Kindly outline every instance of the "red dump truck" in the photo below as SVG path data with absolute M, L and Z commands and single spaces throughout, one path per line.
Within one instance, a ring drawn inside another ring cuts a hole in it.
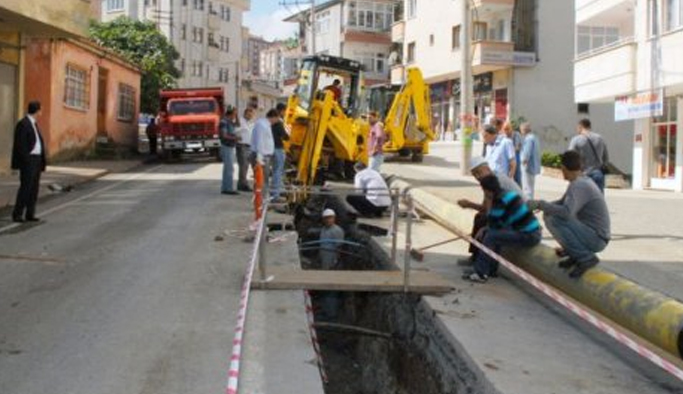
M 165 159 L 180 157 L 181 153 L 194 153 L 207 152 L 219 158 L 220 154 L 219 125 L 221 117 L 225 110 L 224 93 L 221 87 L 215 88 L 201 88 L 161 90 L 160 95 L 159 128 L 160 146 Z

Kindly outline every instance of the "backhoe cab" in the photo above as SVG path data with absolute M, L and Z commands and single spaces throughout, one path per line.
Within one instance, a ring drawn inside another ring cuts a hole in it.
M 384 153 L 396 153 L 404 157 L 411 156 L 413 162 L 421 162 L 424 154 L 429 154 L 429 143 L 434 140 L 435 135 L 431 125 L 431 110 L 430 91 L 428 85 L 424 82 L 421 71 L 417 68 L 409 68 L 407 72 L 406 84 L 402 85 L 380 85 L 369 88 L 367 93 L 369 110 L 378 112 L 384 123 L 384 128 L 387 135 L 387 141 L 384 147 Z
M 287 146 L 289 157 L 297 168 L 296 183 L 300 185 L 320 184 L 330 174 L 348 178 L 353 175 L 353 164 L 357 161 L 367 162 L 366 142 L 369 129 L 367 121 L 360 119 L 362 76 L 362 67 L 360 63 L 352 60 L 324 55 L 303 58 L 298 82 L 295 92 L 289 99 L 284 122 L 290 129 L 290 139 Z M 339 80 L 337 90 L 333 87 L 335 80 Z

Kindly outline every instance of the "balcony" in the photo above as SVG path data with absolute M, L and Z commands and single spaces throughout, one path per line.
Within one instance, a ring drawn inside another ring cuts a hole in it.
M 209 14 L 208 19 L 207 28 L 208 26 L 209 31 L 216 31 L 220 29 L 222 21 L 221 16 L 216 13 L 212 14 Z
M 484 8 L 494 6 L 501 6 L 512 7 L 514 6 L 515 0 L 474 0 L 473 3 L 472 7 L 475 8 Z
M 597 18 L 603 23 L 610 24 L 624 19 L 625 17 L 633 20 L 633 11 L 635 8 L 635 0 L 576 0 L 575 6 L 576 18 L 575 24 L 584 24 L 590 22 L 595 22 Z
M 405 33 L 405 21 L 400 21 L 394 23 L 391 28 L 391 37 L 393 42 L 399 42 L 399 43 L 404 41 Z
M 473 43 L 473 52 L 472 63 L 475 73 L 493 71 L 497 69 L 506 68 L 514 65 L 514 43 L 503 41 L 477 41 Z
M 575 102 L 612 102 L 616 96 L 627 95 L 636 91 L 636 55 L 637 47 L 633 39 L 625 38 L 611 45 L 583 54 L 574 62 L 574 78 Z
M 210 62 L 215 62 L 219 61 L 220 53 L 220 49 L 217 44 L 214 43 L 212 46 L 210 43 L 207 49 L 207 60 Z
M 24 33 L 37 35 L 56 36 L 86 36 L 90 20 L 96 17 L 93 13 L 91 6 L 91 1 L 83 0 L 60 1 L 48 0 L 36 0 L 32 1 L 20 0 L 3 0 L 0 4 L 0 19 L 3 25 L 8 25 L 12 28 Z

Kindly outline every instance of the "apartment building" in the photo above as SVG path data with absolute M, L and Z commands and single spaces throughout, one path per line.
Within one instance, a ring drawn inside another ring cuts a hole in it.
M 614 117 L 618 120 L 623 139 L 632 141 L 633 147 L 629 152 L 633 159 L 633 187 L 637 189 L 650 188 L 683 192 L 683 141 L 677 134 L 683 126 L 683 29 L 683 0 L 576 0 L 575 5 L 576 56 L 574 71 L 575 100 L 592 103 L 606 103 L 614 108 Z
M 221 86 L 225 88 L 227 102 L 236 104 L 239 96 L 238 92 L 242 57 L 242 16 L 250 7 L 250 0 L 102 0 L 102 21 L 109 21 L 121 16 L 126 16 L 140 20 L 148 20 L 156 23 L 159 29 L 172 43 L 181 55 L 177 65 L 183 74 L 178 83 L 180 87 L 196 87 Z
M 282 73 L 284 58 L 283 54 L 286 49 L 285 43 L 279 42 L 275 42 L 260 52 L 259 71 L 259 75 L 260 79 L 267 81 L 278 83 L 282 80 Z
M 569 139 L 575 134 L 577 121 L 587 116 L 594 122 L 595 130 L 606 136 L 615 165 L 627 172 L 631 167 L 631 157 L 623 152 L 632 150 L 631 140 L 625 140 L 620 125 L 615 124 L 610 106 L 597 103 L 575 103 L 573 83 L 574 37 L 573 3 L 568 1 L 512 0 L 473 0 L 472 5 L 472 44 L 470 48 L 461 48 L 462 0 L 404 1 L 396 22 L 391 26 L 395 52 L 391 56 L 391 78 L 393 83 L 402 84 L 406 67 L 419 66 L 431 88 L 434 122 L 437 130 L 450 132 L 458 128 L 461 54 L 463 50 L 470 50 L 474 80 L 474 109 L 481 123 L 493 118 L 514 119 L 523 118 L 531 122 L 540 139 L 544 151 L 562 152 L 568 145 Z
M 365 78 L 368 85 L 389 82 L 389 67 L 387 61 L 392 47 L 391 32 L 391 26 L 393 22 L 395 9 L 399 1 L 391 0 L 357 1 L 353 0 L 332 0 L 316 6 L 314 22 L 309 9 L 290 16 L 285 21 L 299 23 L 300 41 L 303 45 L 303 53 L 327 54 L 357 60 L 365 66 Z
M 25 58 L 27 44 L 32 37 L 61 38 L 73 38 L 86 35 L 89 22 L 97 12 L 97 4 L 87 0 L 79 1 L 58 2 L 53 0 L 1 0 L 0 5 L 0 104 L 0 164 L 0 174 L 9 173 L 14 124 L 25 112 L 27 100 L 31 100 L 25 89 L 25 81 L 32 74 Z
M 246 48 L 247 74 L 253 77 L 260 77 L 261 69 L 261 55 L 262 51 L 268 48 L 272 45 L 272 42 L 268 41 L 261 37 L 249 34 Z

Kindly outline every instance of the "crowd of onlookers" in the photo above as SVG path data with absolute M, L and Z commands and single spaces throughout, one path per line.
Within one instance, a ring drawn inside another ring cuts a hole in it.
M 479 203 L 464 199 L 457 202 L 463 208 L 476 210 L 472 231 L 472 236 L 487 248 L 497 253 L 504 247 L 532 247 L 541 242 L 541 225 L 536 216 L 537 211 L 543 213 L 545 226 L 561 247 L 556 249 L 560 268 L 569 270 L 569 277 L 579 278 L 588 270 L 598 264 L 599 260 L 595 254 L 605 249 L 610 239 L 610 219 L 604 195 L 605 181 L 609 158 L 606 144 L 599 134 L 592 132 L 590 119 L 582 119 L 577 126 L 577 133 L 571 140 L 567 151 L 561 155 L 561 168 L 564 179 L 569 182 L 567 190 L 558 201 L 535 200 L 535 179 L 541 169 L 540 144 L 529 123 L 522 123 L 517 131 L 508 123 L 497 120 L 483 127 L 481 134 L 484 145 L 483 156 L 473 158 L 471 165 L 472 174 L 478 180 L 484 193 L 483 201 Z M 463 277 L 468 280 L 482 283 L 497 275 L 498 264 L 490 255 L 471 244 L 469 258 L 460 262 L 464 265 L 472 265 L 472 269 L 467 270 Z

